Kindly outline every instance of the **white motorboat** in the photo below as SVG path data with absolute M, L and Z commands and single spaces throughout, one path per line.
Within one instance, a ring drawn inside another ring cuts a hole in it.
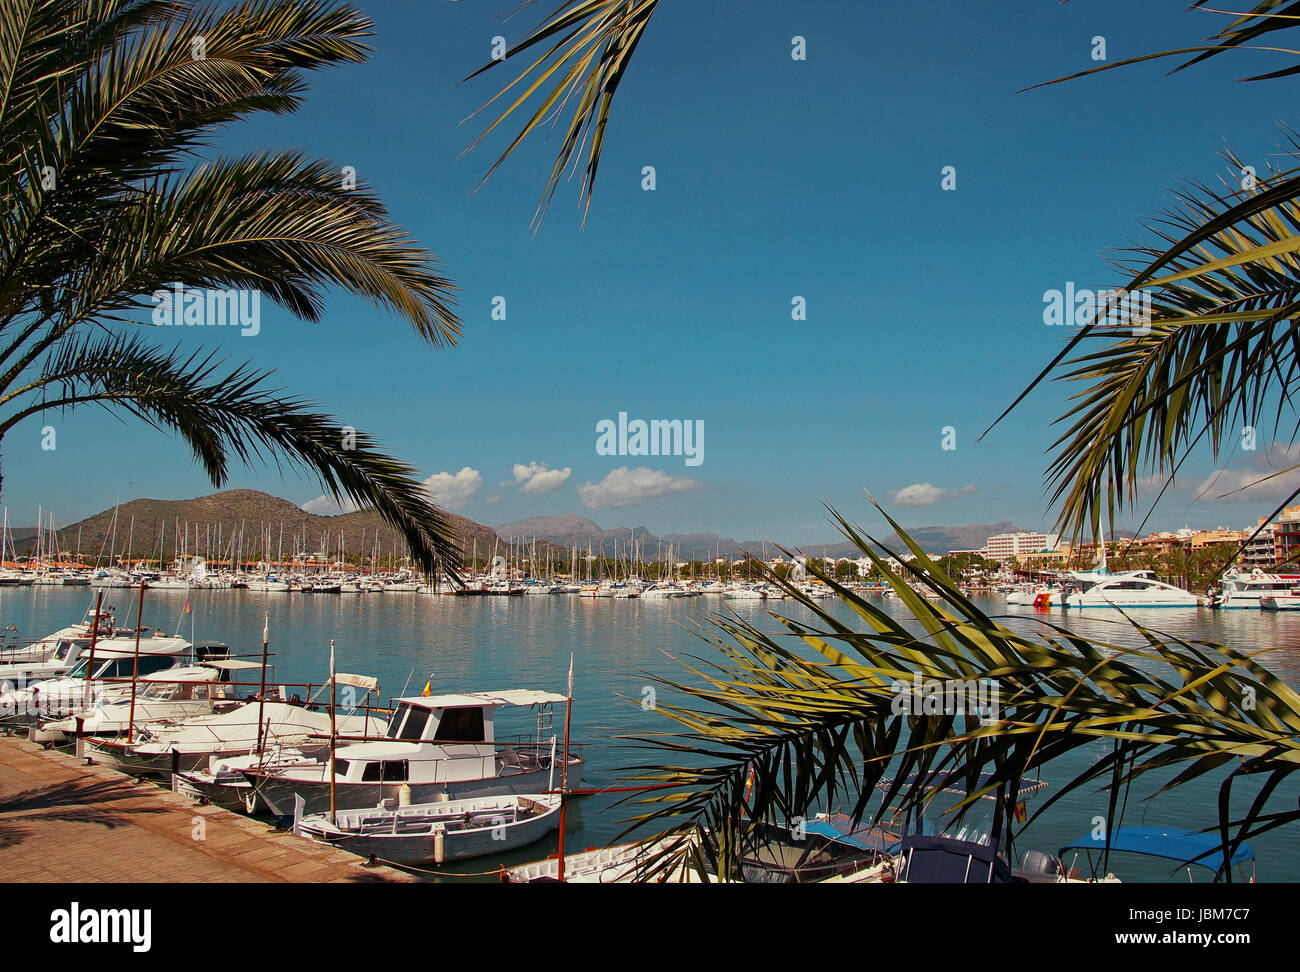
M 69 677 L 77 679 L 88 676 L 84 666 L 89 663 L 92 653 L 90 638 L 77 636 L 59 639 L 53 652 L 40 661 L 21 661 L 14 664 L 0 666 L 0 687 L 29 686 L 51 678 Z M 131 677 L 131 662 L 136 650 L 137 637 L 118 629 L 112 638 L 99 638 L 94 644 L 95 670 L 88 675 L 93 678 Z M 176 657 L 189 652 L 192 646 L 183 639 L 163 636 L 161 632 L 152 631 L 139 638 L 139 665 L 136 675 L 148 674 L 173 666 Z
M 64 718 L 45 721 L 29 730 L 28 738 L 34 742 L 60 745 L 80 736 L 87 737 L 118 738 L 126 735 L 133 717 L 136 728 L 152 723 L 178 721 L 232 708 L 242 703 L 230 681 L 232 671 L 260 667 L 259 663 L 228 659 L 211 661 L 205 664 L 170 669 L 140 677 L 134 698 L 107 700 L 97 696 L 93 705 Z
M 305 815 L 329 810 L 332 790 L 336 809 L 359 809 L 376 806 L 384 799 L 397 799 L 404 785 L 409 787 L 412 804 L 492 795 L 537 793 L 549 789 L 557 736 L 553 728 L 553 704 L 567 702 L 567 696 L 532 690 L 504 690 L 500 691 L 398 698 L 385 737 L 337 746 L 331 775 L 330 758 L 277 771 L 248 770 L 244 773 L 272 814 L 287 818 L 294 815 L 294 795 L 303 796 Z M 498 709 L 535 706 L 537 718 L 536 733 L 508 742 L 498 740 L 495 731 Z M 568 786 L 580 786 L 582 756 L 570 755 Z
M 1276 604 L 1285 605 L 1293 595 L 1292 591 L 1300 585 L 1300 575 L 1289 575 L 1266 573 L 1255 567 L 1248 574 L 1233 569 L 1225 573 L 1216 589 L 1211 592 L 1211 606 L 1224 609 L 1263 608 L 1263 598 L 1273 598 Z
M 1264 611 L 1281 611 L 1300 610 L 1300 587 L 1295 587 L 1288 591 L 1259 596 L 1260 608 Z
M 646 599 L 684 598 L 689 596 L 685 590 L 676 584 L 658 583 L 651 585 L 641 592 L 641 598 Z
M 88 611 L 84 621 L 58 630 L 31 643 L 26 643 L 20 640 L 13 629 L 6 631 L 0 641 L 0 679 L 15 676 L 5 674 L 7 669 L 49 661 L 58 656 L 66 656 L 74 645 L 83 643 L 89 644 L 93 634 L 102 639 L 113 638 L 115 631 L 115 624 L 111 610 L 102 610 L 99 618 L 98 631 L 94 632 L 94 607 Z
M 193 646 L 183 639 L 164 637 L 140 638 L 138 653 L 135 639 L 120 638 L 95 643 L 93 666 L 89 647 L 71 668 L 30 679 L 20 684 L 0 679 L 0 724 L 29 725 L 41 720 L 69 716 L 86 709 L 97 699 L 108 701 L 129 696 L 134 683 L 144 676 L 182 667 Z
M 1070 608 L 1195 608 L 1205 603 L 1205 598 L 1156 579 L 1154 572 L 1146 570 L 1111 573 L 1103 571 L 1071 573 L 1063 583 L 1065 590 L 1065 607 Z
M 247 701 L 232 710 L 171 723 L 148 724 L 135 733 L 133 740 L 80 740 L 77 755 L 127 773 L 168 777 L 175 771 L 188 771 L 209 765 L 210 757 L 257 752 L 259 741 L 266 750 L 277 746 L 312 751 L 315 756 L 327 748 L 331 722 L 329 713 L 311 704 L 329 691 L 326 685 L 306 706 L 280 701 Z M 343 735 L 366 735 L 383 733 L 387 722 L 370 714 L 354 714 L 364 703 L 365 696 L 346 712 L 336 716 L 335 731 Z M 339 673 L 338 684 L 364 687 L 367 693 L 377 689 L 376 679 Z
M 249 769 L 279 769 L 293 765 L 314 764 L 319 763 L 313 743 L 307 751 L 293 746 L 273 746 L 262 752 L 210 755 L 207 765 L 172 773 L 170 784 L 173 791 L 230 810 L 242 810 L 252 814 L 258 809 L 257 795 L 242 771 Z
M 386 863 L 410 866 L 476 858 L 509 851 L 531 844 L 559 827 L 561 800 L 558 794 L 513 794 L 402 806 L 383 805 L 373 808 L 322 813 L 296 819 L 292 831 L 300 836 Z

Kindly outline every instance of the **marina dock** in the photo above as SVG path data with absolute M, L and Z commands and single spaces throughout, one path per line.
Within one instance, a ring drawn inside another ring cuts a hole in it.
M 384 866 L 368 867 L 360 858 L 272 830 L 269 824 L 209 806 L 199 806 L 190 799 L 100 766 L 90 766 L 70 755 L 44 749 L 17 737 L 0 736 L 0 868 L 10 882 L 145 882 L 230 883 L 234 882 L 393 883 L 419 882 L 414 876 Z

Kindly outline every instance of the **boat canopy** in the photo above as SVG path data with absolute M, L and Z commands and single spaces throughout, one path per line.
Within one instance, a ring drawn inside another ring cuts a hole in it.
M 426 708 L 447 708 L 477 706 L 503 707 L 510 706 L 527 706 L 548 703 L 563 703 L 568 701 L 567 696 L 556 693 L 532 690 L 500 690 L 502 691 L 407 697 L 395 700 Z
M 1221 838 L 1212 833 L 1157 827 L 1117 827 L 1111 834 L 1110 848 L 1111 852 L 1126 852 L 1177 861 L 1186 864 L 1196 864 L 1216 871 L 1223 870 L 1223 858 Z M 1059 849 L 1058 857 L 1070 850 L 1104 850 L 1107 845 L 1104 836 L 1099 839 L 1088 834 Z M 1242 842 L 1230 859 L 1233 867 L 1255 859 L 1255 853 L 1250 844 Z
M 352 674 L 342 673 L 335 673 L 334 678 L 335 683 L 339 685 L 347 685 L 371 691 L 377 690 L 379 683 L 377 678 Z M 259 663 L 256 667 L 261 667 Z

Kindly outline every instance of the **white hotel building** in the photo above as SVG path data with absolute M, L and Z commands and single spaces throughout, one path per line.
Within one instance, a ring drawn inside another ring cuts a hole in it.
M 1012 563 L 1018 555 L 1054 551 L 1058 549 L 1059 535 L 1038 533 L 1017 533 L 989 536 L 983 553 L 986 558 L 1006 564 Z

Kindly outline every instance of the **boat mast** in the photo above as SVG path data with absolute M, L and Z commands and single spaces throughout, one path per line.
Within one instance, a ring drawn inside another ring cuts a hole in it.
M 336 784 L 335 780 L 336 766 L 336 687 L 335 664 L 335 641 L 331 638 L 330 643 L 330 757 L 329 764 L 330 782 L 329 786 L 330 800 L 330 819 L 332 824 L 336 824 Z
M 569 744 L 571 715 L 573 696 L 573 670 L 574 656 L 571 651 L 570 664 L 568 678 L 561 779 L 559 833 L 558 852 L 558 880 L 563 883 L 565 870 L 565 824 L 568 790 L 567 782 L 569 762 Z

